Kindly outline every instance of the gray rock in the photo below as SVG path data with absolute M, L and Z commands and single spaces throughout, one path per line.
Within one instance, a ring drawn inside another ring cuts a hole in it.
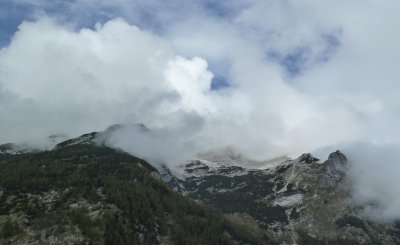
M 344 177 L 346 173 L 347 169 L 347 159 L 345 155 L 341 152 L 338 149 L 337 151 L 330 154 L 328 158 L 324 163 L 325 167 L 325 174 L 322 175 L 321 182 L 321 186 L 324 187 L 333 187 L 337 185 L 337 183 L 341 181 Z

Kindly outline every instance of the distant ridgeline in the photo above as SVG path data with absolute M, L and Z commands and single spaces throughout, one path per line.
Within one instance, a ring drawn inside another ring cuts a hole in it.
M 326 161 L 321 163 L 310 154 L 305 154 L 294 160 L 281 158 L 278 163 L 260 168 L 243 168 L 250 165 L 260 164 L 229 152 L 201 154 L 198 159 L 172 169 L 166 166 L 158 170 L 145 161 L 118 150 L 106 147 L 103 143 L 114 132 L 124 127 L 124 125 L 115 125 L 102 132 L 94 132 L 60 143 L 50 151 L 35 152 L 20 146 L 10 144 L 0 145 L 0 244 L 206 244 L 400 244 L 400 224 L 378 224 L 363 218 L 360 214 L 362 207 L 355 205 L 351 200 L 346 181 L 347 159 L 340 151 L 332 153 Z M 146 132 L 147 128 L 143 125 L 130 125 Z

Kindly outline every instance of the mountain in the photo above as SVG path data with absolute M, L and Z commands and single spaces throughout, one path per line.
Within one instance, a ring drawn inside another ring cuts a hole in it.
M 164 167 L 162 174 L 164 180 L 176 191 L 206 206 L 211 207 L 224 214 L 232 220 L 238 221 L 266 234 L 279 244 L 400 244 L 400 227 L 397 223 L 389 224 L 382 224 L 373 222 L 361 215 L 362 207 L 352 201 L 349 188 L 350 184 L 346 177 L 348 166 L 347 159 L 343 153 L 336 151 L 329 155 L 328 159 L 322 163 L 310 154 L 304 154 L 295 160 L 285 160 L 279 164 L 271 164 L 268 168 L 260 169 L 235 166 L 236 161 L 226 161 L 231 158 L 238 159 L 225 152 L 219 157 L 213 156 L 199 155 L 208 158 L 194 160 L 187 164 L 171 169 Z
M 333 152 L 326 161 L 322 162 L 307 152 L 296 159 L 282 157 L 269 161 L 252 161 L 230 149 L 199 154 L 196 159 L 176 167 L 154 166 L 143 160 L 119 150 L 107 147 L 106 143 L 113 133 L 127 126 L 123 125 L 114 125 L 102 132 L 92 132 L 57 144 L 52 150 L 38 151 L 11 144 L 0 145 L 0 245 L 7 244 L 300 244 L 400 244 L 400 222 L 390 223 L 377 223 L 362 215 L 363 206 L 353 203 L 350 190 L 351 182 L 347 177 L 348 163 L 345 155 L 339 151 Z M 127 125 L 133 129 L 150 132 L 144 125 Z
M 246 226 L 232 222 L 223 216 L 175 192 L 162 181 L 156 169 L 143 160 L 120 151 L 109 148 L 98 142 L 101 137 L 106 137 L 115 127 L 102 132 L 95 132 L 62 142 L 52 150 L 39 152 L 19 152 L 3 150 L 0 155 L 0 244 L 171 244 L 264 244 L 268 239 L 250 231 Z

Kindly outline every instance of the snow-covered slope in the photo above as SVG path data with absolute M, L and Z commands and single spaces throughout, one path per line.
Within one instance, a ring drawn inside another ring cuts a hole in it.
M 229 148 L 223 148 L 223 149 L 201 153 L 197 155 L 197 159 L 200 160 L 206 161 L 219 166 L 223 165 L 224 166 L 244 166 L 252 168 L 263 169 L 272 168 L 277 165 L 289 159 L 287 156 L 283 156 L 273 159 L 265 161 L 258 161 L 246 158 L 246 157 L 240 154 L 236 153 L 233 149 Z

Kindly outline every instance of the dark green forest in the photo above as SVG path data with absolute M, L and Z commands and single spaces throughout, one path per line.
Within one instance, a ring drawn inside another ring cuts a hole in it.
M 39 244 L 47 244 L 51 236 L 60 237 L 74 234 L 82 238 L 76 244 L 196 244 L 265 244 L 268 237 L 258 237 L 243 226 L 232 223 L 209 208 L 203 207 L 176 193 L 160 180 L 155 169 L 145 161 L 122 152 L 92 144 L 80 144 L 38 153 L 13 155 L 0 153 L 0 244 L 12 244 L 25 241 L 35 241 Z

